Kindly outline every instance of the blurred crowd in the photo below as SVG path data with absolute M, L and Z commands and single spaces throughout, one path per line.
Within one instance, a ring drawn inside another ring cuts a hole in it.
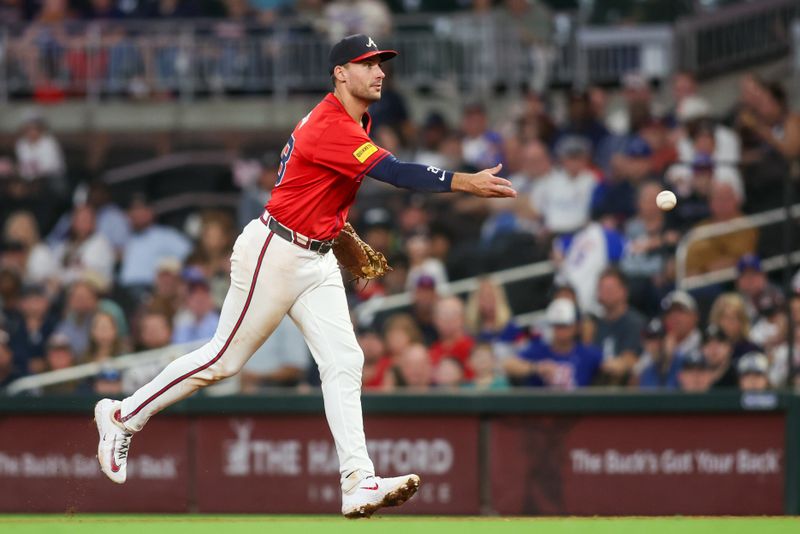
M 414 123 L 403 96 L 386 81 L 383 99 L 372 108 L 375 141 L 402 159 L 450 169 L 479 170 L 500 164 L 518 192 L 517 199 L 489 200 L 461 196 L 407 194 L 370 179 L 364 183 L 351 218 L 365 239 L 388 256 L 394 272 L 369 284 L 349 282 L 347 292 L 354 310 L 380 296 L 409 292 L 412 304 L 404 309 L 352 316 L 365 357 L 364 387 L 375 391 L 481 389 L 541 387 L 569 390 L 586 386 L 659 387 L 699 392 L 718 387 L 765 389 L 800 383 L 791 370 L 800 363 L 800 330 L 800 284 L 776 286 L 762 258 L 781 254 L 781 232 L 729 224 L 742 216 L 782 206 L 786 194 L 796 189 L 800 148 L 800 116 L 790 111 L 783 86 L 748 75 L 741 78 L 737 106 L 723 114 L 713 113 L 690 72 L 678 72 L 671 81 L 668 100 L 658 99 L 648 79 L 634 72 L 622 79 L 622 106 L 612 107 L 604 87 L 568 92 L 563 117 L 552 114 L 551 93 L 529 90 L 503 113 L 471 101 L 454 121 L 435 111 Z M 241 192 L 239 209 L 196 212 L 181 229 L 159 223 L 152 198 L 137 193 L 118 203 L 108 185 L 97 181 L 74 188 L 59 141 L 39 115 L 26 118 L 13 153 L 0 161 L 0 223 L 2 227 L 0 270 L 0 386 L 27 375 L 97 361 L 103 370 L 95 378 L 45 387 L 41 392 L 123 394 L 151 378 L 157 369 L 118 371 L 102 364 L 124 354 L 210 339 L 214 331 L 229 282 L 230 250 L 240 228 L 262 212 L 278 173 L 279 151 L 267 152 L 255 165 L 240 163 L 232 172 Z M 276 387 L 315 387 L 319 382 L 307 347 L 288 318 L 227 388 L 252 394 Z M 450 282 L 513 266 L 550 260 L 557 273 L 542 286 L 523 286 L 510 292 L 484 277 L 471 295 L 452 295 Z M 729 230 L 690 244 L 685 265 L 676 265 L 676 245 L 688 231 L 705 227 Z M 654 200 L 661 189 L 674 190 L 679 202 L 673 211 L 659 211 Z M 737 273 L 733 283 L 703 281 L 702 276 L 727 268 Z M 677 271 L 699 281 L 692 293 L 676 289 Z M 522 321 L 513 317 L 534 310 L 545 310 Z

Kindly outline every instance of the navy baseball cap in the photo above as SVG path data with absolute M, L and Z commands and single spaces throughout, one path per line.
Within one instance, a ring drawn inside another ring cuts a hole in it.
M 341 65 L 352 62 L 360 62 L 375 57 L 379 57 L 382 62 L 391 59 L 399 53 L 394 50 L 381 50 L 372 38 L 363 34 L 356 34 L 345 37 L 334 45 L 330 52 L 328 61 L 329 73 L 332 74 L 335 67 Z
M 705 154 L 698 154 L 694 159 L 692 163 L 692 168 L 695 170 L 713 170 L 715 165 L 713 158 L 709 155 Z
M 624 153 L 627 157 L 634 158 L 646 158 L 652 156 L 652 150 L 649 144 L 642 138 L 637 136 L 629 140 L 625 147 Z
M 758 272 L 762 272 L 761 260 L 758 255 L 752 254 L 746 254 L 739 259 L 737 263 L 737 272 L 740 274 L 748 270 L 753 270 Z

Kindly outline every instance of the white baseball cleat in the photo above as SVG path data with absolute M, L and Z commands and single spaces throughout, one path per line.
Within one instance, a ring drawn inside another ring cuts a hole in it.
M 404 476 L 388 478 L 383 478 L 375 476 L 368 476 L 361 479 L 359 483 L 348 491 L 343 491 L 342 498 L 342 514 L 349 519 L 368 518 L 381 507 L 398 506 L 404 503 L 414 495 L 420 486 L 420 476 L 413 474 Z
M 96 404 L 94 413 L 99 435 L 99 440 L 97 456 L 101 469 L 114 483 L 123 484 L 126 480 L 127 458 L 131 439 L 133 434 L 125 429 L 120 423 L 114 420 L 114 416 L 121 406 L 121 402 L 108 399 L 103 399 Z

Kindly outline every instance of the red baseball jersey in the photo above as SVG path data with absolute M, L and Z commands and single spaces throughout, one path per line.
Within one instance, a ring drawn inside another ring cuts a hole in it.
M 314 239 L 325 240 L 334 238 L 344 225 L 358 189 L 365 175 L 380 161 L 390 153 L 376 145 L 367 137 L 371 127 L 369 114 L 364 114 L 364 125 L 358 124 L 349 116 L 341 102 L 330 92 L 315 108 L 298 123 L 283 150 L 276 184 L 266 208 L 273 217 L 289 228 Z

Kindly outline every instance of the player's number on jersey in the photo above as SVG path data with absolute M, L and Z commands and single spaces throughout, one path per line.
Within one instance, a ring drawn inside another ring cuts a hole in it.
M 286 171 L 287 165 L 291 157 L 294 148 L 295 140 L 292 134 L 281 152 L 280 163 L 277 176 L 277 180 L 275 186 L 276 187 L 280 184 Z

